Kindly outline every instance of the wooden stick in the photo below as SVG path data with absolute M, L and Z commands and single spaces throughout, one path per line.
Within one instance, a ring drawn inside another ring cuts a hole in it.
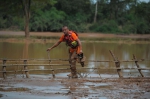
M 109 70 L 118 70 L 116 69 L 126 70 L 131 69 L 129 70 L 133 69 L 144 70 L 150 70 L 150 68 L 90 68 L 86 67 L 83 67 L 79 68 L 76 69 L 93 69 L 106 70 L 104 69 Z M 54 69 L 42 69 L 44 70 L 38 69 L 30 69 L 26 70 L 22 70 L 12 71 L 8 71 L 7 72 L 21 72 L 24 71 L 22 72 L 36 71 L 53 71 Z M 56 69 L 54 70 L 68 70 L 71 68 L 58 68 Z M 4 71 L 0 71 L 1 73 L 5 72 L 7 71 Z
M 29 78 L 29 73 L 27 67 L 26 63 L 27 65 L 27 60 L 24 60 L 24 69 L 26 76 L 26 78 Z
M 25 60 L 30 61 L 70 61 L 67 59 L 7 59 L 7 61 L 21 61 Z M 85 60 L 88 62 L 116 62 L 118 61 L 108 60 Z M 120 62 L 136 62 L 134 61 L 136 60 L 120 60 Z M 139 61 L 139 62 L 142 61 L 150 61 L 150 60 L 142 59 L 140 59 L 135 61 Z M 0 59 L 0 60 L 4 60 L 5 59 Z
M 116 60 L 115 64 L 117 68 L 120 68 L 120 62 L 115 56 L 112 52 L 112 51 L 109 50 L 114 60 L 115 62 Z M 118 74 L 120 78 L 124 78 L 123 77 L 121 70 L 122 69 L 117 69 Z
M 137 68 L 141 67 L 138 65 L 138 60 L 137 62 L 136 57 L 133 53 L 133 58 L 135 61 L 135 63 L 137 67 Z M 141 71 L 141 69 L 138 69 L 139 72 L 140 73 L 143 78 L 144 76 Z
M 3 60 L 3 69 L 2 67 L 3 74 L 3 78 L 6 79 L 7 78 L 6 73 L 6 67 L 5 63 L 6 65 L 6 60 Z
M 26 65 L 27 66 L 69 66 L 71 64 L 27 64 Z M 7 65 L 4 66 L 6 66 L 24 66 L 25 64 L 7 64 Z M 5 65 L 4 64 L 0 64 L 0 66 L 3 66 Z

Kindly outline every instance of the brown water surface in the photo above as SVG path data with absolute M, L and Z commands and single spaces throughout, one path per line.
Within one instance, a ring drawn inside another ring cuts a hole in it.
M 57 99 L 114 99 L 120 99 L 124 98 L 131 99 L 148 99 L 150 96 L 150 90 L 149 78 L 133 78 L 125 79 L 127 78 L 119 79 L 113 79 L 113 77 L 118 77 L 116 70 L 110 70 L 110 68 L 114 68 L 115 64 L 112 62 L 90 62 L 87 60 L 98 60 L 102 61 L 109 60 L 113 60 L 109 50 L 111 50 L 119 60 L 133 60 L 133 53 L 138 59 L 142 59 L 146 60 L 138 63 L 141 68 L 150 68 L 150 44 L 144 43 L 133 43 L 127 42 L 123 43 L 117 42 L 119 43 L 107 42 L 82 42 L 84 55 L 86 56 L 86 66 L 91 68 L 95 67 L 100 68 L 108 68 L 108 70 L 98 69 L 77 69 L 82 75 L 87 75 L 87 78 L 69 79 L 65 76 L 71 71 L 67 70 L 65 71 L 63 70 L 55 71 L 56 75 L 56 79 L 53 79 L 50 71 L 29 71 L 30 77 L 29 79 L 25 79 L 24 80 L 25 76 L 23 72 L 9 73 L 7 71 L 7 79 L 2 79 L 2 73 L 0 73 L 0 98 L 3 99 L 27 99 L 25 98 L 32 99 L 34 98 L 39 99 L 50 99 L 48 98 Z M 68 59 L 68 49 L 64 43 L 63 43 L 56 48 L 51 51 L 50 54 L 46 51 L 47 48 L 53 45 L 54 42 L 48 43 L 35 43 L 37 42 L 16 43 L 0 42 L 0 58 L 3 59 L 49 59 L 48 55 L 50 55 L 50 59 Z M 28 61 L 28 64 L 40 64 L 42 66 L 28 66 L 28 69 L 38 69 L 42 70 L 46 69 L 50 69 L 50 66 L 46 66 L 42 65 L 43 64 L 49 64 L 48 61 Z M 141 74 L 136 70 L 122 70 L 124 77 L 137 77 Z M 132 68 L 136 68 L 135 62 L 121 62 L 121 68 L 127 67 Z M 10 71 L 23 70 L 23 66 L 7 66 L 5 70 Z M 150 70 L 141 70 L 145 77 L 150 77 Z M 11 62 L 7 61 L 6 64 L 23 64 L 23 60 L 16 62 Z M 56 61 L 50 63 L 51 64 L 61 64 L 63 63 L 68 64 L 68 62 Z M 69 66 L 53 66 L 54 69 L 61 68 L 69 68 Z M 76 68 L 82 68 L 79 63 Z M 0 63 L 2 65 L 2 59 Z M 106 78 L 109 77 L 109 79 Z
M 109 51 L 110 50 L 112 51 L 119 60 L 132 60 L 133 58 L 133 53 L 137 58 L 138 59 L 145 59 L 145 61 L 143 62 L 138 62 L 139 66 L 142 68 L 149 68 L 150 66 L 150 44 L 136 43 L 124 42 L 126 43 L 119 43 L 105 42 L 90 42 L 86 41 L 88 42 L 82 42 L 83 50 L 84 54 L 86 57 L 86 67 L 91 67 L 111 68 L 115 67 L 115 64 L 111 62 L 96 62 L 98 63 L 92 62 L 87 61 L 90 60 L 102 60 L 100 61 L 107 60 L 113 60 L 113 59 Z M 0 58 L 5 59 L 48 59 L 48 52 L 45 50 L 50 47 L 54 44 L 54 42 L 50 43 L 35 43 L 37 42 L 31 43 L 28 42 L 24 43 L 16 43 L 0 42 Z M 68 49 L 64 42 L 50 52 L 50 59 L 68 59 Z M 112 76 L 116 77 L 117 76 L 116 70 L 99 70 L 87 69 L 85 70 L 78 70 L 81 72 L 90 73 L 89 77 L 90 76 L 99 76 L 103 77 Z M 129 77 L 133 75 L 134 76 L 140 76 L 139 72 L 136 70 L 123 70 L 123 75 Z M 127 67 L 131 68 L 133 67 L 137 68 L 134 62 L 121 62 L 121 67 Z M 51 67 L 42 65 L 40 66 L 30 66 L 29 69 L 48 69 Z M 30 74 L 50 74 L 50 72 L 48 71 L 38 71 L 34 72 L 30 72 Z M 7 70 L 13 70 L 20 69 L 23 67 L 7 67 Z M 145 76 L 150 76 L 150 74 L 149 70 L 142 70 Z M 68 73 L 68 71 L 59 71 L 57 72 L 59 76 L 62 76 L 61 72 L 62 73 Z M 30 63 L 34 63 L 38 64 L 38 61 L 34 62 L 28 62 Z M 68 66 L 64 67 L 60 66 L 60 68 L 68 68 Z M 50 62 L 39 62 L 42 63 L 46 63 L 48 64 Z M 77 67 L 81 67 L 79 63 Z M 57 61 L 56 63 L 62 63 L 58 61 Z M 21 60 L 20 63 L 24 63 Z M 68 61 L 64 63 L 68 64 Z

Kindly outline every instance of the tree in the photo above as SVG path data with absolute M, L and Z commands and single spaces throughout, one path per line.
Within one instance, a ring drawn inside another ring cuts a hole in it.
M 30 10 L 31 0 L 22 0 L 22 5 L 24 10 L 25 18 L 25 37 L 28 38 L 29 38 L 30 34 L 29 36 L 29 24 L 30 14 Z
M 98 0 L 96 0 L 95 9 L 94 22 L 95 24 L 97 20 L 97 10 L 98 6 L 97 8 L 98 4 Z
M 32 31 L 59 31 L 60 29 L 63 25 L 63 21 L 65 21 L 66 14 L 62 11 L 59 11 L 54 7 L 47 9 L 42 8 L 44 9 L 37 9 L 33 12 L 32 13 L 30 21 L 31 23 L 30 22 L 30 27 Z
M 31 0 L 22 0 L 23 8 L 24 9 L 24 14 L 25 14 L 25 36 L 26 38 L 29 38 L 30 34 L 29 34 L 30 7 L 31 7 Z M 56 2 L 55 0 L 42 0 L 41 2 L 40 0 L 34 0 L 34 1 L 32 1 L 32 4 L 33 2 L 37 3 L 37 5 L 40 5 L 41 6 L 43 4 L 43 6 L 42 7 L 48 4 L 50 4 L 50 5 L 54 5 Z M 37 7 L 34 6 L 36 9 Z M 41 3 L 42 2 L 42 4 Z M 39 7 L 39 6 L 38 7 Z
M 50 5 L 54 5 L 56 2 L 56 0 L 41 0 L 43 1 L 39 0 L 0 0 L 0 17 L 2 17 L 2 20 L 6 19 L 8 20 L 8 15 L 11 19 L 12 18 L 16 16 L 19 17 L 23 17 L 24 15 L 24 20 L 25 24 L 24 25 L 25 37 L 28 38 L 30 37 L 29 28 L 30 18 L 31 10 L 35 10 L 36 8 L 40 8 L 44 7 L 48 4 Z M 7 21 L 10 23 L 12 21 Z
M 59 31 L 62 26 L 67 24 L 70 28 L 70 29 L 74 30 L 78 32 L 89 32 L 94 31 L 98 32 L 117 33 L 150 33 L 150 16 L 149 18 L 150 2 L 146 3 L 138 2 L 140 0 L 0 0 L 0 28 L 5 29 L 16 26 L 21 30 L 25 30 L 25 36 L 27 39 L 30 35 L 29 31 Z

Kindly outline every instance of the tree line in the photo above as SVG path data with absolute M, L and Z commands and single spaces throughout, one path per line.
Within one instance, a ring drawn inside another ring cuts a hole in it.
M 61 27 L 65 25 L 67 25 L 69 28 L 78 32 L 92 32 L 111 33 L 115 33 L 120 34 L 118 33 L 127 34 L 133 33 L 136 34 L 149 34 L 150 32 L 150 1 L 148 2 L 141 2 L 138 0 L 0 0 L 0 29 L 2 30 L 6 29 L 25 30 L 26 32 L 33 31 L 57 31 L 55 32 L 61 31 Z

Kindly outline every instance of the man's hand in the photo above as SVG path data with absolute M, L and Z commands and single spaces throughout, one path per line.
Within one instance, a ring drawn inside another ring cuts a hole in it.
M 79 54 L 82 54 L 83 53 L 81 49 Z
M 51 49 L 52 48 L 48 48 L 47 51 L 50 51 Z
M 46 50 L 49 51 L 51 50 L 57 46 L 62 42 L 60 41 L 57 42 L 51 47 Z

